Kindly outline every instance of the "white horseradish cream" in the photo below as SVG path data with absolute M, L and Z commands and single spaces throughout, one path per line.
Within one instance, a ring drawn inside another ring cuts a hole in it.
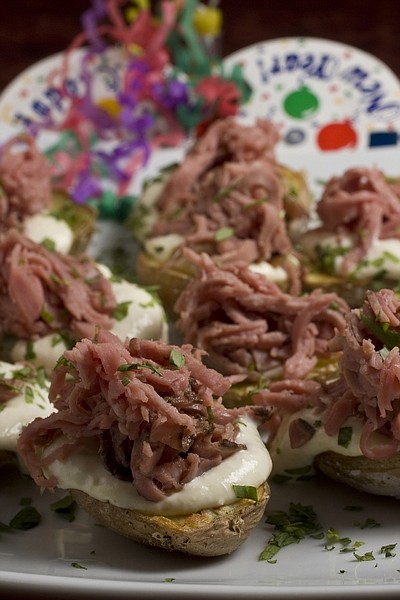
M 306 408 L 284 416 L 281 423 L 277 434 L 270 444 L 269 450 L 273 466 L 273 475 L 285 475 L 289 471 L 311 467 L 316 456 L 324 452 L 331 451 L 341 455 L 354 457 L 363 455 L 360 448 L 360 438 L 363 423 L 361 419 L 354 417 L 349 418 L 343 426 L 352 432 L 345 444 L 339 442 L 339 435 L 327 435 L 318 415 L 313 409 Z M 315 432 L 309 441 L 298 448 L 292 448 L 290 443 L 289 432 L 290 423 L 300 418 L 315 427 Z M 371 442 L 375 438 L 377 444 L 379 444 L 380 435 L 376 432 L 372 437 Z
M 16 452 L 17 441 L 23 427 L 27 425 L 37 417 L 45 417 L 54 412 L 54 406 L 48 401 L 48 394 L 49 384 L 48 380 L 42 381 L 27 381 L 23 383 L 21 392 L 1 405 L 0 418 L 0 451 L 7 451 Z M 11 364 L 4 362 L 0 362 L 0 378 L 12 378 L 14 373 L 25 368 L 25 365 Z
M 50 239 L 54 244 L 55 250 L 63 254 L 68 254 L 71 250 L 74 239 L 73 231 L 64 220 L 59 219 L 49 214 L 41 213 L 27 217 L 24 221 L 24 234 L 30 239 L 36 243 L 42 244 L 46 239 Z
M 168 261 L 179 247 L 183 243 L 184 239 L 182 235 L 172 233 L 167 235 L 151 237 L 144 244 L 144 249 L 149 256 L 161 263 Z M 282 267 L 273 265 L 265 261 L 260 261 L 249 265 L 249 269 L 264 276 L 270 281 L 277 284 L 286 284 L 288 277 L 286 270 Z
M 162 339 L 167 342 L 168 336 L 168 325 L 163 306 L 147 290 L 133 283 L 123 280 L 111 281 L 112 288 L 118 306 L 128 302 L 126 314 L 120 320 L 114 319 L 113 327 L 109 330 L 121 339 L 136 337 L 142 339 Z M 18 340 L 11 350 L 11 356 L 14 361 L 24 361 L 29 356 L 30 362 L 45 369 L 47 373 L 51 372 L 59 358 L 67 347 L 65 342 L 61 336 L 56 334 L 50 334 L 29 343 L 25 340 Z M 107 266 L 98 264 L 99 269 L 105 277 L 112 279 L 112 272 Z
M 266 481 L 271 471 L 272 466 L 269 454 L 258 432 L 256 424 L 248 417 L 239 420 L 239 431 L 236 441 L 246 445 L 246 449 L 240 450 L 224 460 L 217 466 L 205 472 L 188 483 L 179 491 L 158 502 L 151 502 L 139 495 L 132 483 L 118 479 L 105 469 L 101 458 L 93 446 L 78 450 L 61 461 L 56 460 L 44 470 L 47 476 L 54 475 L 58 481 L 57 487 L 64 489 L 75 489 L 85 492 L 93 498 L 123 508 L 137 510 L 146 513 L 166 515 L 179 515 L 190 514 L 203 509 L 214 508 L 235 502 L 237 498 L 233 490 L 233 485 L 252 486 L 257 487 Z M 51 452 L 56 446 L 71 440 L 65 437 L 50 446 L 45 452 Z
M 390 239 L 374 239 L 367 253 L 351 273 L 352 278 L 360 280 L 365 279 L 370 279 L 379 274 L 384 273 L 386 278 L 397 279 L 400 277 L 400 239 L 388 238 Z M 316 248 L 319 246 L 327 252 L 332 254 L 335 274 L 339 276 L 347 276 L 343 271 L 343 263 L 346 255 L 339 252 L 341 249 L 346 253 L 353 247 L 354 243 L 351 237 L 343 234 L 327 234 L 323 232 L 308 232 L 302 242 L 306 251 L 310 256 L 315 255 Z

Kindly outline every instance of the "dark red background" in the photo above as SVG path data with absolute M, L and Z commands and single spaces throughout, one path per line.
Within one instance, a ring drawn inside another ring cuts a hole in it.
M 220 4 L 224 14 L 223 55 L 255 42 L 285 36 L 301 36 L 324 37 L 353 45 L 374 54 L 382 60 L 400 76 L 400 2 L 395 0 L 222 0 Z M 23 69 L 41 58 L 64 49 L 80 28 L 80 15 L 90 4 L 88 0 L 0 0 L 0 90 Z

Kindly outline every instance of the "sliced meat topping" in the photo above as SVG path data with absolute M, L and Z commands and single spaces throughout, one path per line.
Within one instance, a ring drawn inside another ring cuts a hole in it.
M 172 173 L 158 202 L 158 217 L 151 235 L 160 236 L 179 233 L 183 238 L 178 254 L 186 247 L 206 252 L 213 257 L 218 257 L 219 264 L 231 264 L 240 260 L 248 264 L 262 260 L 269 261 L 276 257 L 286 257 L 295 252 L 287 231 L 284 208 L 284 187 L 280 179 L 279 168 L 274 157 L 274 147 L 278 137 L 271 123 L 260 120 L 253 126 L 244 127 L 231 118 L 213 124 L 187 155 L 180 166 Z M 297 272 L 295 285 L 299 288 L 300 280 Z M 289 271 L 290 279 L 294 277 L 293 266 Z M 176 260 L 175 254 L 171 260 Z
M 46 419 L 37 419 L 24 430 L 19 440 L 19 450 L 38 484 L 47 487 L 55 485 L 54 478 L 47 479 L 42 472 L 46 465 L 76 448 L 86 439 L 96 440 L 105 465 L 115 476 L 133 482 L 138 493 L 151 501 L 157 501 L 180 489 L 188 482 L 242 448 L 235 440 L 238 430 L 235 420 L 243 411 L 236 409 L 229 410 L 222 405 L 221 395 L 231 386 L 228 379 L 208 368 L 201 361 L 202 353 L 188 344 L 181 347 L 167 345 L 163 342 L 133 339 L 124 343 L 105 330 L 99 332 L 95 342 L 85 339 L 64 354 L 53 374 L 49 396 L 58 411 Z M 61 436 L 68 436 L 68 442 L 46 456 L 45 449 Z
M 321 220 L 320 231 L 343 234 L 351 238 L 354 242 L 352 249 L 348 251 L 344 258 L 343 271 L 349 274 L 366 255 L 375 239 L 400 238 L 400 214 L 399 185 L 386 180 L 383 173 L 377 169 L 367 168 L 351 168 L 344 172 L 342 176 L 335 176 L 329 180 L 317 205 L 317 213 Z
M 39 212 L 50 207 L 52 195 L 51 184 L 51 168 L 45 157 L 37 148 L 34 139 L 27 136 L 13 138 L 2 146 L 0 153 L 0 230 L 5 231 L 11 227 L 16 227 L 20 228 L 25 217 Z
M 296 296 L 285 293 L 262 275 L 249 270 L 245 264 L 221 269 L 206 254 L 198 255 L 187 252 L 187 256 L 199 267 L 199 272 L 189 283 L 174 307 L 180 317 L 177 324 L 184 336 L 185 341 L 204 349 L 208 354 L 207 363 L 227 375 L 242 375 L 252 380 L 279 376 L 292 379 L 303 379 L 316 364 L 319 358 L 328 352 L 328 345 L 337 330 L 342 331 L 344 327 L 344 315 L 348 309 L 347 304 L 334 293 L 325 294 L 317 290 L 310 295 Z
M 11 230 L 0 238 L 0 335 L 13 335 L 23 339 L 34 339 L 56 331 L 67 331 L 75 340 L 85 336 L 93 336 L 97 327 L 110 328 L 113 322 L 112 317 L 116 304 L 110 282 L 102 276 L 93 259 L 86 255 L 78 257 L 66 256 L 48 249 L 44 245 L 33 242 L 16 230 Z
M 342 389 L 339 393 L 333 393 L 327 397 L 328 406 L 325 427 L 330 434 L 336 433 L 351 414 L 362 416 L 364 423 L 361 441 L 361 448 L 364 455 L 371 459 L 391 456 L 398 450 L 400 441 L 400 302 L 393 290 L 384 289 L 378 292 L 368 291 L 362 308 L 352 310 L 348 315 L 345 331 L 336 339 L 336 347 L 342 351 L 341 366 Z M 374 432 L 382 435 L 379 445 L 374 444 Z M 381 444 L 383 439 L 387 440 L 385 444 Z

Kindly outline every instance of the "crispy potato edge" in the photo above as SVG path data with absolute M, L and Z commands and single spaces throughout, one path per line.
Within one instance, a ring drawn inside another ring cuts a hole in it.
M 189 515 L 168 517 L 143 513 L 139 511 L 116 507 L 107 502 L 100 501 L 79 490 L 71 490 L 72 495 L 78 504 L 84 508 L 97 522 L 114 531 L 137 542 L 150 546 L 157 547 L 170 551 L 176 551 L 191 555 L 207 557 L 219 556 L 229 554 L 236 550 L 248 537 L 250 533 L 261 519 L 270 496 L 270 489 L 267 482 L 258 487 L 258 502 L 247 499 L 240 499 L 232 504 L 214 509 L 203 510 Z
M 360 491 L 383 496 L 400 497 L 400 457 L 398 454 L 390 458 L 381 460 L 372 460 L 362 456 L 355 457 L 342 455 L 331 451 L 327 451 L 317 456 L 314 462 L 317 469 L 333 480 L 346 484 Z

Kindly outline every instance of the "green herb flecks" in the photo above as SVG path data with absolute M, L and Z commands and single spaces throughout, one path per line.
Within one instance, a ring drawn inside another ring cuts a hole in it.
M 319 270 L 327 274 L 332 275 L 336 275 L 336 261 L 337 257 L 341 257 L 348 253 L 349 248 L 337 246 L 321 245 L 317 244 L 315 248 L 316 260 L 316 265 Z
M 348 447 L 351 441 L 353 431 L 352 427 L 347 426 L 345 427 L 341 427 L 339 430 L 337 439 L 338 445 L 339 445 L 346 448 Z
M 50 504 L 50 508 L 58 515 L 69 522 L 75 521 L 75 515 L 76 503 L 72 496 L 68 495 L 61 499 Z
M 48 324 L 49 324 L 54 320 L 54 316 L 48 311 L 43 307 L 40 313 L 40 316 L 42 320 Z
M 54 240 L 50 238 L 44 238 L 41 242 L 42 245 L 49 251 L 54 253 L 56 250 L 56 244 Z
M 325 534 L 326 540 L 325 547 L 324 545 L 325 550 L 330 551 L 334 550 L 339 543 L 340 547 L 340 553 L 345 553 L 354 552 L 364 544 L 364 542 L 358 540 L 353 542 L 348 536 L 342 536 L 337 529 L 333 528 L 329 528 Z
M 126 318 L 129 310 L 129 306 L 131 305 L 132 301 L 126 301 L 118 304 L 117 305 L 113 313 L 113 318 L 118 321 L 121 321 Z
M 28 360 L 34 360 L 36 357 L 36 353 L 34 349 L 34 345 L 32 341 L 30 340 L 28 340 L 26 344 L 25 359 Z
M 373 518 L 368 518 L 363 522 L 361 522 L 357 521 L 353 524 L 361 529 L 367 529 L 379 527 L 381 526 L 381 524 Z
M 266 522 L 270 524 L 274 525 L 274 532 L 264 549 L 259 556 L 259 560 L 265 560 L 270 563 L 276 563 L 275 557 L 278 552 L 287 545 L 299 543 L 304 538 L 320 534 L 322 529 L 315 512 L 312 506 L 304 505 L 300 503 L 290 503 L 288 511 L 275 511 L 267 512 Z
M 235 232 L 234 228 L 230 227 L 226 226 L 228 227 L 223 227 L 217 230 L 215 234 L 215 239 L 217 242 L 221 242 L 226 240 L 232 237 L 235 233 Z
M 41 516 L 35 507 L 29 505 L 23 507 L 10 521 L 9 526 L 11 529 L 22 530 L 27 530 L 31 529 L 35 527 L 39 524 L 41 520 Z
M 34 401 L 34 392 L 32 387 L 28 385 L 25 386 L 25 391 L 24 398 L 26 403 L 28 404 L 32 404 Z
M 365 555 L 360 555 L 355 552 L 353 552 L 353 556 L 357 559 L 356 560 L 360 562 L 365 561 L 373 561 L 376 559 L 375 558 L 372 551 L 369 551 L 364 554 Z
M 143 362 L 139 363 L 135 363 L 123 364 L 118 367 L 117 370 L 121 372 L 125 372 L 142 369 L 143 368 L 148 369 L 155 374 L 159 375 L 160 376 L 162 375 L 161 371 L 156 367 L 150 363 L 146 362 Z
M 239 485 L 233 484 L 232 487 L 236 497 L 239 498 L 243 498 L 252 500 L 256 502 L 258 501 L 258 497 L 257 488 L 253 486 L 243 485 Z
M 360 318 L 369 333 L 375 336 L 389 351 L 398 346 L 400 346 L 400 333 L 390 329 L 388 322 L 379 322 L 368 317 L 365 313 L 361 312 L 360 314 Z
M 185 364 L 185 356 L 180 352 L 177 349 L 173 348 L 170 353 L 170 356 L 169 361 L 171 365 L 180 368 Z
M 77 562 L 72 562 L 71 565 L 73 568 L 87 570 L 87 567 L 84 566 Z
M 397 544 L 398 543 L 395 543 L 391 544 L 385 545 L 381 547 L 380 552 L 382 554 L 384 554 L 385 558 L 389 558 L 397 556 L 395 555 L 397 554 L 392 551 L 396 548 Z

